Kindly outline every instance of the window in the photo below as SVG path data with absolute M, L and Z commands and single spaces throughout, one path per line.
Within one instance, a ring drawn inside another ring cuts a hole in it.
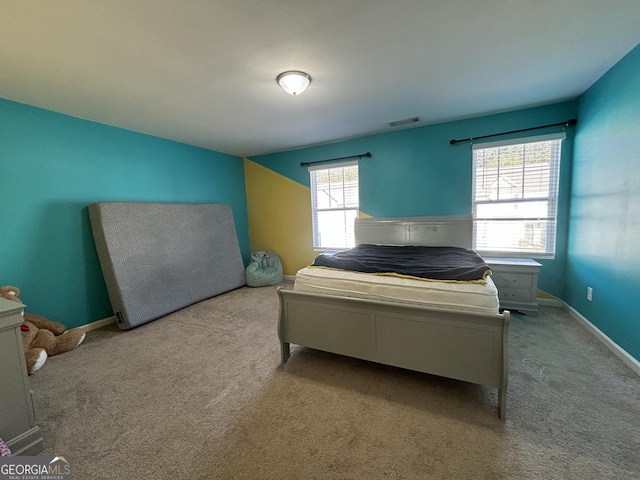
M 334 164 L 330 167 L 309 167 L 312 203 L 313 245 L 316 250 L 341 250 L 351 248 L 355 245 L 354 225 L 355 219 L 358 215 L 359 205 L 358 162 Z
M 566 137 L 564 133 L 500 142 L 477 144 L 473 146 L 473 195 L 474 249 L 483 254 L 537 257 L 552 257 L 555 252 L 559 173 L 562 140 Z

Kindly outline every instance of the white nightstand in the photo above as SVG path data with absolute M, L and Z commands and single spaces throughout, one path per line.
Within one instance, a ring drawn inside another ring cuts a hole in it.
M 498 290 L 501 309 L 516 310 L 525 314 L 534 316 L 538 315 L 537 292 L 537 288 L 538 276 L 541 264 L 531 259 L 505 258 L 484 258 L 492 271 L 492 278 Z

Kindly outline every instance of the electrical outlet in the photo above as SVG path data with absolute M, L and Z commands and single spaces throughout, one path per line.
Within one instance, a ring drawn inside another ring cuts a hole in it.
M 588 301 L 592 301 L 593 294 L 593 290 L 592 287 L 588 287 L 587 290 L 587 299 Z

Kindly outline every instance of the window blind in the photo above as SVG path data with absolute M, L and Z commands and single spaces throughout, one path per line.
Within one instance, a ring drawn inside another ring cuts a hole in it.
M 337 250 L 351 248 L 355 245 L 354 223 L 358 214 L 359 202 L 358 162 L 345 162 L 328 166 L 309 166 L 312 210 L 313 242 L 314 248 L 318 250 Z
M 565 133 L 555 134 L 473 145 L 473 192 L 474 248 L 484 254 L 500 254 L 536 256 L 550 256 L 555 253 L 559 175 L 562 141 L 565 137 Z

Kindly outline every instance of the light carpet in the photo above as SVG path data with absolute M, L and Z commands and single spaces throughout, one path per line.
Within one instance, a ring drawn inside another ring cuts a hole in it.
M 640 478 L 640 378 L 562 309 L 544 306 L 540 317 L 513 316 L 509 334 L 510 368 L 506 423 L 497 418 L 497 389 L 389 367 L 296 346 L 288 363 L 281 365 L 277 332 L 278 300 L 274 287 L 240 289 L 200 303 L 133 330 L 120 332 L 114 324 L 88 333 L 85 343 L 73 352 L 50 358 L 42 370 L 30 377 L 39 425 L 43 428 L 45 454 L 72 457 L 75 479 L 626 479 Z

